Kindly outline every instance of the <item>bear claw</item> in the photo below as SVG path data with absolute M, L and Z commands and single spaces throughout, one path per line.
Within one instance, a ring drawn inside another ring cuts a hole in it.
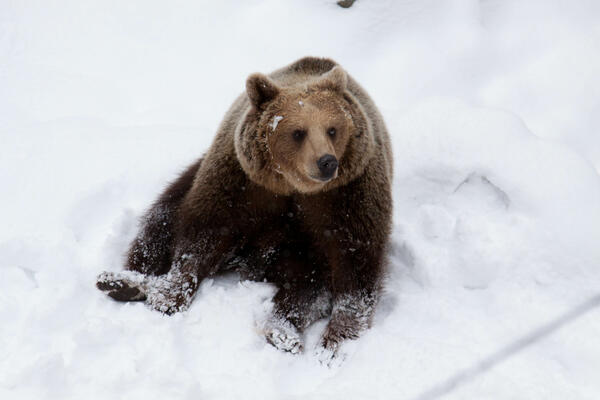
M 320 364 L 329 368 L 338 367 L 342 365 L 346 358 L 346 354 L 339 350 L 339 345 L 332 348 L 325 347 L 321 345 L 315 349 L 314 354 Z
M 268 332 L 265 337 L 268 343 L 272 345 L 276 348 L 283 351 L 288 352 L 292 354 L 300 354 L 303 350 L 303 346 L 299 337 L 290 337 L 283 333 L 279 332 Z
M 294 326 L 287 321 L 279 321 L 276 317 L 267 322 L 267 325 L 264 330 L 265 340 L 279 350 L 291 353 L 292 354 L 300 354 L 303 350 L 303 345 L 301 337 Z

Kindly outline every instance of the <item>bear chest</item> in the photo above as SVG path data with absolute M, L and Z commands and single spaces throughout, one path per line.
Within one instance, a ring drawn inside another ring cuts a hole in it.
M 243 212 L 244 216 L 254 223 L 263 223 L 271 219 L 287 215 L 292 209 L 292 202 L 290 197 L 275 194 L 255 184 L 249 184 L 240 191 L 240 210 Z

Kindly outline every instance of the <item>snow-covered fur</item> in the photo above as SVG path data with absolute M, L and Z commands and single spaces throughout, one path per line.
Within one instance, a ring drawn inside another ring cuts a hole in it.
M 96 285 L 114 299 L 122 301 L 144 300 L 153 308 L 168 314 L 184 310 L 190 305 L 201 281 L 222 271 L 236 269 L 244 278 L 266 280 L 278 286 L 273 315 L 264 329 L 266 340 L 285 351 L 299 352 L 303 346 L 300 335 L 304 329 L 317 319 L 331 317 L 321 341 L 323 349 L 335 351 L 343 340 L 357 338 L 369 325 L 376 302 L 384 266 L 384 253 L 391 226 L 391 195 L 392 161 L 389 139 L 382 117 L 364 90 L 335 62 L 327 59 L 304 58 L 269 75 L 253 74 L 248 78 L 246 92 L 237 99 L 224 118 L 211 148 L 162 194 L 144 217 L 142 227 L 129 252 L 125 274 L 101 274 Z

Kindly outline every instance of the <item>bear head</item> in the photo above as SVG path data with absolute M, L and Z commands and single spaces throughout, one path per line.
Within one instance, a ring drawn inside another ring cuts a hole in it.
M 365 111 L 359 101 L 348 89 L 348 76 L 342 68 L 334 64 L 330 70 L 319 75 L 299 74 L 281 84 L 262 74 L 253 74 L 248 77 L 246 85 L 246 94 L 250 104 L 236 132 L 235 145 L 237 155 L 242 167 L 251 180 L 278 194 L 302 193 L 306 194 L 329 190 L 349 182 L 361 174 L 373 153 L 374 141 Z

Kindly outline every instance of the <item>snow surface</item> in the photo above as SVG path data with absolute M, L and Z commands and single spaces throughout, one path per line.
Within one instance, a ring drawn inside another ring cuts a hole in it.
M 150 1 L 66 1 L 58 2 L 2 0 L 0 4 L 0 219 L 0 398 L 5 399 L 414 399 L 586 301 L 600 291 L 600 2 L 556 0 L 420 1 L 358 0 L 351 9 L 342 9 L 332 0 L 281 1 L 277 0 L 172 2 Z M 306 352 L 298 356 L 277 352 L 257 332 L 267 315 L 274 289 L 267 284 L 239 282 L 234 275 L 204 282 L 190 311 L 168 318 L 139 304 L 114 303 L 94 287 L 95 276 L 104 270 L 118 271 L 138 218 L 170 179 L 206 150 L 226 109 L 243 89 L 247 74 L 274 70 L 306 54 L 334 57 L 369 91 L 381 109 L 392 136 L 395 155 L 395 210 L 388 282 L 372 328 L 358 341 L 347 344 L 345 362 L 331 369 L 320 365 L 311 350 L 326 322 L 320 321 L 307 332 Z M 456 387 L 444 399 L 600 399 L 600 310 L 593 309 Z

